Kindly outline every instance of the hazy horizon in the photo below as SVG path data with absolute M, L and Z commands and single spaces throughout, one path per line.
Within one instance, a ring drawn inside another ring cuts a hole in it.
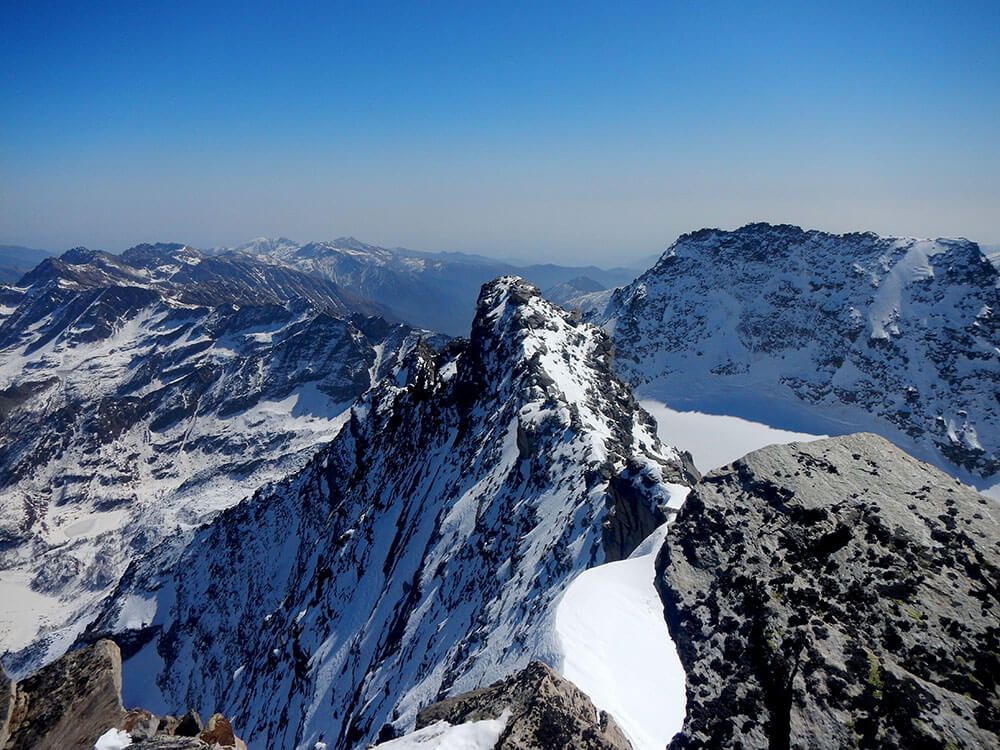
M 836 232 L 873 231 L 883 235 L 965 237 L 989 246 L 1000 242 L 1000 50 L 991 37 L 1000 25 L 1000 4 L 993 2 L 842 3 L 831 9 L 776 2 L 751 8 L 739 2 L 590 4 L 481 7 L 435 2 L 405 9 L 376 3 L 360 8 L 316 6 L 279 9 L 243 4 L 145 6 L 15 2 L 6 6 L 0 49 L 5 116 L 0 121 L 0 241 L 56 251 L 79 245 L 118 251 L 143 241 L 182 241 L 198 247 L 232 246 L 257 236 L 287 236 L 303 242 L 351 235 L 380 246 L 473 253 L 525 263 L 627 265 L 660 252 L 680 234 L 707 226 L 732 229 L 754 220 Z
M 365 238 L 347 233 L 325 238 L 297 238 L 282 234 L 246 238 L 240 241 L 217 246 L 212 246 L 175 239 L 148 238 L 115 247 L 102 247 L 83 243 L 57 248 L 46 248 L 5 241 L 0 237 L 0 261 L 4 261 L 4 248 L 17 247 L 29 250 L 45 251 L 57 256 L 74 247 L 81 247 L 118 254 L 138 245 L 149 243 L 171 243 L 182 244 L 207 252 L 235 249 L 252 241 L 260 239 L 286 239 L 303 245 L 312 242 L 329 242 L 348 237 L 370 244 L 391 249 L 427 253 L 452 253 L 483 256 L 488 259 L 517 266 L 551 263 L 566 266 L 594 266 L 604 269 L 620 268 L 641 271 L 651 266 L 670 245 L 683 234 L 697 230 L 693 228 L 679 234 L 659 248 L 647 253 L 625 252 L 616 254 L 617 259 L 606 257 L 590 261 L 569 259 L 561 261 L 550 258 L 541 253 L 533 256 L 520 257 L 482 252 L 458 248 L 443 249 L 437 248 L 420 248 L 404 245 L 388 245 L 370 242 Z M 967 239 L 977 243 L 988 257 L 1000 252 L 1000 243 L 980 242 L 974 238 L 953 236 L 948 239 Z M 698 229 L 736 230 L 738 226 L 726 227 L 698 227 Z M 858 229 L 847 232 L 863 232 L 871 230 Z M 896 234 L 891 236 L 907 237 L 912 235 Z M 806 230 L 817 229 L 814 227 L 800 227 Z M 940 239 L 944 237 L 928 237 L 923 239 Z

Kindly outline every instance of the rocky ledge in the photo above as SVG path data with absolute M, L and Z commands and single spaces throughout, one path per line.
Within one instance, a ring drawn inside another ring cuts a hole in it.
M 1000 747 L 1000 650 L 1000 513 L 993 502 L 872 434 L 858 434 L 835 439 L 765 448 L 707 476 L 694 488 L 678 516 L 657 561 L 657 580 L 669 626 L 687 675 L 687 719 L 670 748 Z
M 492 750 L 525 750 L 573 748 L 577 750 L 631 750 L 631 745 L 612 718 L 606 713 L 595 708 L 589 698 L 572 683 L 557 674 L 545 664 L 534 660 L 520 671 L 486 688 L 475 690 L 432 704 L 419 712 L 415 731 L 402 740 L 391 741 L 377 748 L 411 747 L 425 742 L 434 747 L 458 747 L 448 743 L 447 733 L 452 726 L 494 723 Z M 457 732 L 453 741 L 458 742 Z
M 142 750 L 194 749 L 199 748 L 246 750 L 245 742 L 235 736 L 231 723 L 222 714 L 214 714 L 204 725 L 197 712 L 191 711 L 179 718 L 172 716 L 159 717 L 141 708 L 125 711 L 121 697 L 122 678 L 120 650 L 111 640 L 102 640 L 68 654 L 17 683 L 0 675 L 0 750 L 115 750 L 126 747 Z

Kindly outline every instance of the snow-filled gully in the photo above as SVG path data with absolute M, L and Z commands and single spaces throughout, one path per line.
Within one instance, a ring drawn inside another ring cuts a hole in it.
M 668 531 L 669 523 L 658 528 L 627 559 L 604 564 L 584 571 L 573 580 L 556 606 L 555 627 L 561 657 L 560 672 L 590 696 L 595 705 L 612 715 L 637 750 L 661 750 L 682 727 L 686 712 L 685 673 L 664 619 L 662 603 L 654 586 L 656 556 Z M 678 508 L 689 490 L 672 486 L 670 507 Z

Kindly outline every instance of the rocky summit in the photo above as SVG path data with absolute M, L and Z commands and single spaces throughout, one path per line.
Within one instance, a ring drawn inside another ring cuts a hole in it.
M 472 691 L 434 704 L 420 711 L 416 721 L 417 731 L 441 721 L 453 725 L 476 721 L 503 719 L 503 727 L 493 746 L 494 750 L 533 750 L 537 748 L 575 748 L 579 750 L 633 750 L 631 745 L 608 714 L 597 710 L 586 695 L 543 663 L 535 661 L 519 672 L 486 688 Z
M 1000 741 L 1000 707 L 996 701 L 1000 668 L 1000 514 L 995 503 L 870 433 L 833 439 L 765 448 L 703 478 L 691 492 L 668 535 L 657 562 L 657 580 L 670 630 L 687 674 L 687 719 L 670 748 L 996 747 Z

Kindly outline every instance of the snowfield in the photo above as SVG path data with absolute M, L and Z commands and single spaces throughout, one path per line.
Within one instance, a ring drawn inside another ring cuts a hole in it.
M 670 526 L 664 524 L 642 543 L 628 559 L 604 564 L 583 572 L 574 579 L 559 602 L 555 618 L 555 630 L 563 654 L 559 671 L 589 696 L 597 707 L 611 714 L 637 750 L 662 750 L 682 727 L 686 712 L 685 673 L 668 630 L 659 596 L 654 586 L 655 559 Z M 672 494 L 671 507 L 680 507 L 688 489 L 678 486 Z
M 732 416 L 709 414 L 696 411 L 679 411 L 671 408 L 661 401 L 647 398 L 639 400 L 641 405 L 657 421 L 657 432 L 660 439 L 682 447 L 690 452 L 698 469 L 704 473 L 728 464 L 748 453 L 768 445 L 817 440 L 827 436 L 779 429 L 761 423 Z
M 374 750 L 492 750 L 504 730 L 509 719 L 509 711 L 506 711 L 497 718 L 452 725 L 445 721 L 440 721 L 400 738 L 376 745 Z

